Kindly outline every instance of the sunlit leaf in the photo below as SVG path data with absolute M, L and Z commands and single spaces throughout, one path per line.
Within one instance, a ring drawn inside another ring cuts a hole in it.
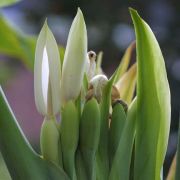
M 171 110 L 170 105 L 170 93 L 169 88 L 164 61 L 160 48 L 156 39 L 153 33 L 150 28 L 147 24 L 138 14 L 134 9 L 129 9 L 131 14 L 135 28 L 136 34 L 136 40 L 137 64 L 138 68 L 137 75 L 137 121 L 136 131 L 135 150 L 134 179 L 137 180 L 159 180 L 167 148 L 168 138 L 169 137 L 170 119 Z

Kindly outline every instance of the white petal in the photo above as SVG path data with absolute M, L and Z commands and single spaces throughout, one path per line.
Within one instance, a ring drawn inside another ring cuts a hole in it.
M 48 91 L 49 75 L 49 68 L 48 57 L 46 47 L 44 47 L 43 55 L 42 68 L 42 88 L 44 100 L 46 108 L 46 113 L 47 111 L 47 99 Z
M 66 101 L 76 99 L 80 92 L 81 87 L 85 70 L 86 66 L 87 54 L 87 35 L 86 26 L 84 20 L 83 15 L 80 9 L 79 8 L 76 16 L 72 24 L 69 34 L 66 49 L 65 54 L 62 71 L 62 82 L 61 91 L 62 95 L 61 99 L 65 102 Z

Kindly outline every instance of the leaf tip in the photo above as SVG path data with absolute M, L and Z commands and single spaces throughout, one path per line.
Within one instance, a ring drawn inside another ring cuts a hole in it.
M 137 11 L 137 10 L 134 9 L 130 7 L 129 10 L 130 13 L 133 21 L 140 20 L 141 18 Z

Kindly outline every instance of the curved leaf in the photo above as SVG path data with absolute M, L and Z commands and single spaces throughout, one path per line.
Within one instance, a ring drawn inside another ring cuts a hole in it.
M 135 152 L 135 160 L 134 179 L 137 180 L 159 180 L 166 152 L 169 133 L 170 123 L 170 115 L 171 111 L 170 104 L 170 93 L 169 88 L 164 61 L 160 48 L 156 39 L 153 33 L 150 28 L 147 24 L 138 14 L 134 9 L 130 9 L 131 14 L 135 28 L 136 36 L 137 58 L 137 62 L 138 70 L 137 74 L 138 78 L 137 83 L 137 124 L 136 129 Z
M 68 180 L 67 176 L 61 168 L 51 163 L 46 161 L 38 156 L 34 151 L 28 142 L 18 124 L 10 108 L 3 92 L 1 88 L 0 89 L 0 149 L 12 179 L 25 180 L 23 179 L 45 180 L 51 179 L 56 180 L 61 179 Z

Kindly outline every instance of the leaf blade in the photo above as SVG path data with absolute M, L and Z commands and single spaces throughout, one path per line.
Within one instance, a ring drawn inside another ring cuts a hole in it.
M 136 33 L 138 70 L 137 95 L 137 120 L 136 133 L 135 156 L 135 180 L 145 179 L 150 180 L 152 179 L 159 180 L 167 146 L 170 124 L 170 95 L 169 86 L 166 73 L 164 61 L 160 48 L 156 39 L 153 33 L 148 25 L 141 18 L 135 10 L 129 9 L 131 14 L 135 28 Z

